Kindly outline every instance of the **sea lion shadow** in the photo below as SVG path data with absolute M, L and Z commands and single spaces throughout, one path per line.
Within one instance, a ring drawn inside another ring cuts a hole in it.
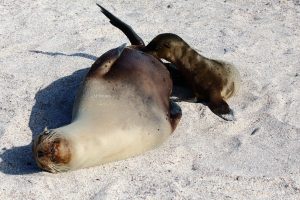
M 32 109 L 29 122 L 29 126 L 32 132 L 32 137 L 42 132 L 46 127 L 50 129 L 57 128 L 70 123 L 72 118 L 72 110 L 75 97 L 78 88 L 87 73 L 89 68 L 85 68 L 77 71 L 68 76 L 63 77 L 53 82 L 45 88 L 38 91 L 35 96 L 35 103 Z
M 46 126 L 50 129 L 59 127 L 67 124 L 71 122 L 72 114 L 72 109 L 77 89 L 87 73 L 89 68 L 85 68 L 77 71 L 68 76 L 63 77 L 56 80 L 46 87 L 38 91 L 35 96 L 35 102 L 30 115 L 29 126 L 32 132 L 32 138 L 43 131 Z M 0 154 L 1 161 L 0 164 L 0 171 L 6 174 L 15 175 L 20 175 L 36 173 L 42 171 L 36 166 L 32 152 L 32 143 L 28 145 L 17 147 L 13 147 L 10 149 L 2 149 L 3 153 Z
M 31 174 L 36 173 L 40 171 L 36 165 L 35 166 L 33 158 L 32 156 L 31 145 L 27 145 L 18 147 L 13 147 L 10 149 L 5 149 L 4 153 L 0 154 L 0 157 L 2 161 L 0 163 L 0 171 L 6 174 L 13 175 L 18 175 Z
M 46 55 L 53 56 L 62 56 L 77 57 L 81 57 L 89 59 L 95 61 L 98 57 L 95 56 L 90 54 L 84 53 L 78 52 L 80 53 L 67 54 L 59 52 L 50 52 L 46 51 L 34 50 L 29 50 L 29 52 L 34 53 Z
M 46 127 L 50 129 L 57 128 L 67 124 L 71 122 L 72 114 L 72 110 L 75 97 L 77 90 L 80 84 L 83 80 L 89 69 L 89 67 L 76 71 L 68 76 L 63 77 L 53 82 L 45 88 L 38 91 L 35 96 L 35 103 L 32 109 L 29 122 L 29 126 L 32 132 L 32 137 L 42 132 Z M 79 52 L 79 53 L 68 54 L 60 52 L 52 52 L 36 50 L 29 50 L 29 52 L 43 55 L 56 57 L 57 56 L 80 57 L 88 59 L 95 61 L 98 57 L 90 54 L 84 53 Z

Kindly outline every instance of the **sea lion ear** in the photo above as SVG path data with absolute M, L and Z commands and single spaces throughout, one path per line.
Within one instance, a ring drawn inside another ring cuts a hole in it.
M 126 47 L 126 43 L 125 43 L 120 46 L 114 49 L 108 51 L 98 58 L 92 66 L 87 76 L 94 75 L 96 74 L 102 76 L 109 72 L 115 61 L 119 58 Z

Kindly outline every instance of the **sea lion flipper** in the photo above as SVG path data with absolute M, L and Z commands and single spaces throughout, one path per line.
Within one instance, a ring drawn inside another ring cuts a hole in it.
M 178 86 L 185 87 L 189 88 L 189 87 L 181 72 L 177 69 L 175 65 L 171 63 L 164 63 L 164 64 L 168 70 L 170 74 L 171 78 L 173 82 L 173 85 Z
M 235 117 L 233 111 L 226 102 L 222 99 L 221 99 L 217 102 L 210 102 L 208 106 L 213 113 L 217 115 L 223 119 L 227 121 L 235 121 Z
M 107 10 L 97 3 L 96 3 L 101 9 L 101 11 L 106 17 L 110 19 L 110 23 L 114 26 L 122 31 L 127 37 L 133 46 L 134 45 L 140 45 L 144 46 L 145 45 L 143 41 L 130 26 L 125 23 L 111 13 Z
M 182 111 L 179 105 L 172 101 L 170 101 L 170 121 L 172 129 L 172 132 L 176 129 L 177 125 L 179 122 L 182 116 Z
M 222 114 L 218 116 L 227 121 L 236 121 L 235 114 L 234 116 L 234 112 L 231 108 L 230 111 L 228 114 Z
M 110 70 L 114 63 L 121 55 L 123 51 L 126 47 L 126 43 L 125 43 L 120 46 L 114 49 L 110 50 L 99 57 L 91 67 L 90 72 L 89 70 L 88 76 L 92 74 L 96 74 L 102 76 L 106 74 Z M 96 73 L 94 72 L 97 71 Z
M 167 63 L 163 62 L 170 74 L 171 78 L 173 82 L 172 99 L 174 101 L 184 101 L 191 102 L 195 103 L 195 95 L 192 90 L 192 89 L 188 84 L 181 72 L 177 69 L 175 65 L 171 63 Z

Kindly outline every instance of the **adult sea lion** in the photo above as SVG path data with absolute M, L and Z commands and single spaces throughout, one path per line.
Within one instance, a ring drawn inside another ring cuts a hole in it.
M 50 130 L 46 130 L 33 140 L 33 152 L 37 165 L 44 170 L 54 173 L 99 165 L 109 162 L 123 159 L 140 154 L 156 147 L 163 143 L 175 129 L 181 117 L 181 108 L 169 100 L 172 88 L 172 82 L 169 73 L 165 67 L 158 59 L 135 48 L 123 45 L 105 53 L 97 59 L 90 69 L 78 92 L 73 109 L 72 122 L 68 125 L 58 128 Z

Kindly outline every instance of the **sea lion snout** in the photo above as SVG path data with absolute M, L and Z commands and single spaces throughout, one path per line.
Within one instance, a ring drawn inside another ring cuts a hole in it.
M 66 167 L 69 162 L 70 162 L 71 158 L 71 151 L 69 142 L 64 138 L 60 137 L 55 133 L 51 131 L 50 132 L 47 130 L 42 133 L 36 137 L 33 141 L 33 149 L 34 157 L 38 166 L 43 169 L 47 171 L 54 172 L 65 171 L 69 168 Z M 60 166 L 64 166 L 63 170 Z

